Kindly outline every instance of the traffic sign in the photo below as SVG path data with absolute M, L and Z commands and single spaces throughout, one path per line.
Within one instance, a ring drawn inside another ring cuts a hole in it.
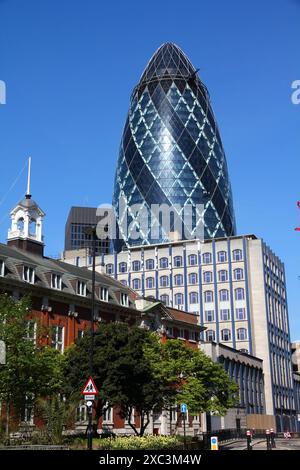
M 87 401 L 86 403 L 87 407 L 92 407 L 93 403 L 93 401 Z
M 90 400 L 94 401 L 95 399 L 95 395 L 91 394 L 92 395 L 84 395 L 84 400 L 86 401 L 90 401 Z
M 92 377 L 90 376 L 88 380 L 81 393 L 84 395 L 98 395 L 99 393 L 99 392 L 94 382 Z
M 211 439 L 211 450 L 218 450 L 218 437 L 214 436 L 212 436 Z
M 187 405 L 188 404 L 182 403 L 181 406 L 181 413 L 187 413 L 188 410 Z

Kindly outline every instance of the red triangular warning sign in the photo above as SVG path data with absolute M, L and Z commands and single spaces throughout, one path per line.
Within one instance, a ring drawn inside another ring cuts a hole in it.
M 88 380 L 81 393 L 84 395 L 98 395 L 99 393 L 99 392 L 94 382 L 92 377 L 90 376 Z

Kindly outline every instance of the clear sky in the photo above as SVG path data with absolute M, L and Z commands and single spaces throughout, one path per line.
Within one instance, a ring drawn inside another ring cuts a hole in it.
M 114 174 L 119 144 L 131 93 L 151 55 L 164 41 L 176 42 L 200 70 L 199 75 L 209 89 L 227 157 L 233 190 L 238 233 L 253 233 L 265 240 L 286 265 L 291 331 L 292 339 L 300 339 L 300 234 L 293 230 L 300 222 L 300 213 L 295 204 L 300 198 L 300 107 L 291 103 L 291 83 L 300 78 L 300 0 L 184 0 L 153 0 L 146 2 L 139 0 L 101 1 L 97 0 L 0 0 L 0 77 L 7 85 L 7 105 L 0 105 L 0 240 L 5 242 L 9 221 L 9 211 L 26 192 L 26 171 L 15 181 L 24 166 L 28 155 L 32 155 L 32 195 L 46 213 L 45 227 L 46 253 L 55 257 L 63 249 L 65 220 L 71 205 L 97 205 L 111 201 Z

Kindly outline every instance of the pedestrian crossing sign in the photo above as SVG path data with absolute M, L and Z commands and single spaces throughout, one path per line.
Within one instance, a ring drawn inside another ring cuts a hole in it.
M 88 380 L 81 392 L 84 395 L 98 395 L 99 393 L 99 392 L 96 386 L 92 377 L 90 376 L 88 379 Z

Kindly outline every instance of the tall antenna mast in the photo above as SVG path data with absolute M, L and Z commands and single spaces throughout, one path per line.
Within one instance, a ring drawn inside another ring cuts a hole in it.
M 28 162 L 28 174 L 27 185 L 26 198 L 30 199 L 31 197 L 30 190 L 31 174 L 31 157 L 29 157 Z

